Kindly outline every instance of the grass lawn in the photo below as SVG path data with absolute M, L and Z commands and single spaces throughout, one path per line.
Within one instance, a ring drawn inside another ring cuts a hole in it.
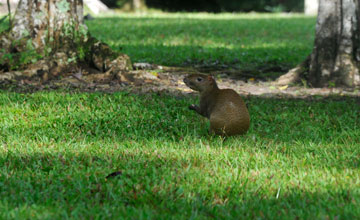
M 120 218 L 187 219 L 257 217 L 265 219 L 293 219 L 298 217 L 302 219 L 331 218 L 350 219 L 360 215 L 360 174 L 359 170 L 360 116 L 359 104 L 353 99 L 312 101 L 251 98 L 247 100 L 252 119 L 251 128 L 245 136 L 230 138 L 223 142 L 220 138 L 207 136 L 207 122 L 188 110 L 187 106 L 196 101 L 190 98 L 178 98 L 153 94 L 139 95 L 123 92 L 112 94 L 90 93 L 74 93 L 59 91 L 24 94 L 2 91 L 0 97 L 0 219 L 51 219 L 78 218 L 87 219 Z M 121 170 L 123 175 L 105 180 L 108 173 Z
M 266 66 L 280 66 L 286 68 L 292 67 L 304 60 L 312 50 L 315 30 L 315 18 L 301 15 L 263 14 L 193 14 L 180 13 L 176 14 L 161 14 L 145 15 L 123 14 L 112 17 L 102 17 L 87 22 L 90 32 L 96 37 L 106 42 L 114 49 L 128 54 L 134 62 L 147 62 L 165 65 L 177 66 L 199 64 L 219 66 L 223 64 L 242 69 L 254 69 Z
M 360 109 L 359 100 L 349 98 L 301 100 L 254 98 L 246 99 L 251 116 L 251 128 L 245 136 L 228 138 L 225 142 L 220 138 L 207 136 L 208 122 L 187 109 L 188 105 L 198 101 L 190 97 L 176 97 L 158 94 L 138 95 L 127 92 L 120 92 L 112 94 L 75 92 L 60 90 L 31 93 L 19 93 L 0 90 L 0 219 L 235 219 L 244 218 L 269 219 L 354 219 L 360 215 Z M 218 61 L 218 65 L 224 64 L 244 68 L 277 65 L 289 67 L 303 60 L 312 49 L 315 18 L 298 15 L 220 14 L 161 14 L 142 16 L 124 14 L 114 17 L 103 17 L 87 22 L 91 33 L 110 44 L 114 48 L 130 55 L 133 61 L 179 66 Z M 121 171 L 121 175 L 108 179 L 104 177 L 115 171 Z
M 274 67 L 285 70 L 289 69 L 301 62 L 311 53 L 314 39 L 316 18 L 297 14 L 239 14 L 223 13 L 219 14 L 197 13 L 157 13 L 141 15 L 122 13 L 116 15 L 99 17 L 86 23 L 92 35 L 109 44 L 113 49 L 129 55 L 133 62 L 148 62 L 162 65 L 179 66 L 191 66 L 198 65 L 233 68 L 255 72 L 259 69 L 265 68 L 270 69 Z M 4 21 L 0 25 L 0 32 L 7 28 L 8 22 Z M 280 74 L 272 73 L 276 76 Z

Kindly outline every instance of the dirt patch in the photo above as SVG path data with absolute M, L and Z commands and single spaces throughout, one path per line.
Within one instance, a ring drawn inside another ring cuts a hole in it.
M 158 66 L 149 64 L 136 63 L 134 66 L 136 70 L 130 71 L 123 73 L 117 77 L 104 74 L 80 74 L 76 71 L 68 74 L 63 74 L 67 77 L 49 80 L 46 82 L 36 79 L 32 80 L 28 79 L 18 81 L 0 80 L 0 89 L 12 90 L 22 92 L 32 92 L 41 90 L 66 89 L 76 90 L 90 92 L 99 91 L 103 92 L 130 91 L 138 93 L 159 92 L 170 93 L 176 95 L 181 95 L 195 93 L 184 85 L 183 79 L 186 74 L 193 73 L 199 73 L 200 71 L 196 69 L 188 68 Z M 287 98 L 306 98 L 315 96 L 324 97 L 329 97 L 334 96 L 341 97 L 343 96 L 360 98 L 360 92 L 359 88 L 355 89 L 339 88 L 308 88 L 304 86 L 275 86 L 272 82 L 254 78 L 249 75 L 243 75 L 241 76 L 234 74 L 234 70 L 212 71 L 212 73 L 216 78 L 220 88 L 232 88 L 243 96 L 253 96 Z

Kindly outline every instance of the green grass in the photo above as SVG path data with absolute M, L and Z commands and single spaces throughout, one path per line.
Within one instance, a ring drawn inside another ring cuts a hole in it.
M 266 66 L 277 66 L 289 68 L 303 61 L 311 52 L 313 44 L 315 29 L 315 18 L 296 14 L 289 15 L 277 14 L 204 14 L 179 13 L 175 14 L 156 13 L 145 15 L 121 14 L 111 17 L 102 17 L 87 22 L 91 34 L 107 43 L 114 49 L 128 54 L 134 62 L 148 62 L 157 64 L 178 66 L 198 64 L 213 65 L 219 66 L 223 64 L 242 69 L 254 69 Z
M 252 118 L 251 128 L 245 136 L 230 138 L 223 142 L 220 138 L 207 136 L 207 121 L 187 110 L 187 106 L 197 100 L 184 97 L 175 97 L 153 94 L 139 95 L 123 92 L 113 94 L 91 93 L 70 93 L 66 91 L 40 92 L 25 94 L 1 91 L 0 99 L 0 219 L 194 219 L 237 219 L 242 218 L 273 219 L 335 219 L 353 219 L 360 216 L 360 113 L 358 100 L 346 98 L 339 100 L 287 100 L 252 98 L 246 100 Z M 104 176 L 121 169 L 122 175 L 106 180 Z
M 289 100 L 253 98 L 246 99 L 251 116 L 251 128 L 245 136 L 228 138 L 225 142 L 220 138 L 207 136 L 208 121 L 186 109 L 188 105 L 197 101 L 189 97 L 175 97 L 155 94 L 139 95 L 123 92 L 113 94 L 93 93 L 77 93 L 66 91 L 38 92 L 24 94 L 0 90 L 0 219 L 237 219 L 241 218 L 264 219 L 353 219 L 360 216 L 360 115 L 359 100 L 344 97 L 337 99 Z M 91 33 L 117 50 L 129 54 L 133 62 L 146 62 L 176 66 L 202 64 L 230 65 L 237 68 L 248 69 L 277 66 L 288 68 L 300 62 L 311 52 L 314 36 L 315 18 L 297 15 L 241 14 L 170 14 L 159 13 L 150 15 L 123 14 L 112 17 L 100 17 L 87 23 Z M 122 170 L 122 175 L 106 180 L 107 174 Z M 6 23 L 1 23 L 0 31 L 6 29 Z
M 279 67 L 286 70 L 303 61 L 311 52 L 313 45 L 315 29 L 315 18 L 298 14 L 235 14 L 225 13 L 219 14 L 197 13 L 157 13 L 141 15 L 123 13 L 107 17 L 99 17 L 86 23 L 92 35 L 109 44 L 113 49 L 129 55 L 133 62 L 148 62 L 162 65 L 181 66 L 192 66 L 196 64 L 219 67 L 225 65 L 238 69 L 254 71 L 265 68 Z M 5 29 L 7 22 L 3 22 L 0 26 L 0 31 Z

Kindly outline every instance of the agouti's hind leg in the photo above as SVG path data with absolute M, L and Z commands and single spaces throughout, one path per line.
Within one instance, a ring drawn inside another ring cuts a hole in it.
M 226 135 L 225 128 L 220 128 L 222 127 L 218 125 L 215 120 L 211 120 L 210 122 L 210 126 L 209 133 L 215 135 L 225 136 Z
M 209 131 L 209 135 L 213 135 L 211 136 L 216 135 L 216 133 L 210 126 Z

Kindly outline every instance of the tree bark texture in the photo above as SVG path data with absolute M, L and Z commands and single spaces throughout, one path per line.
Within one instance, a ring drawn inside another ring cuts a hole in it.
M 316 87 L 340 86 L 351 87 L 360 87 L 360 76 L 359 72 L 360 62 L 360 4 L 360 0 L 320 0 L 317 20 L 314 46 L 312 52 L 306 60 L 295 68 L 291 70 L 286 74 L 280 77 L 275 83 L 281 85 L 290 84 L 298 81 L 302 78 L 306 79 L 311 86 Z
M 316 34 L 314 47 L 310 58 L 309 73 L 308 77 L 310 84 L 316 87 L 328 86 L 332 83 L 336 86 L 346 86 L 351 87 L 360 86 L 359 64 L 360 60 L 360 47 L 359 43 L 360 35 L 359 17 L 360 15 L 359 0 L 320 0 L 319 10 L 316 27 Z
M 33 69 L 29 75 L 31 76 L 41 72 L 45 74 L 46 78 L 51 75 L 56 76 L 63 73 L 65 69 L 74 68 L 75 64 L 80 63 L 85 63 L 101 72 L 107 72 L 107 74 L 117 74 L 116 72 L 123 70 L 131 69 L 131 63 L 129 58 L 125 55 L 112 51 L 109 46 L 101 42 L 90 36 L 84 23 L 83 14 L 83 0 L 20 0 L 9 31 L 0 35 L 0 76 L 2 71 L 24 69 L 32 65 Z
M 132 10 L 135 11 L 139 11 L 145 7 L 145 0 L 132 0 Z
M 13 21 L 13 25 L 10 33 L 12 41 L 21 41 L 22 39 L 30 37 L 32 40 L 32 44 L 40 53 L 45 46 L 51 44 L 52 49 L 53 48 L 59 47 L 62 34 L 64 25 L 68 25 L 69 26 L 74 25 L 75 30 L 78 30 L 80 26 L 85 27 L 83 24 L 83 4 L 82 0 L 73 0 L 69 1 L 65 0 L 20 0 Z M 18 50 L 22 50 L 21 48 L 17 48 Z

